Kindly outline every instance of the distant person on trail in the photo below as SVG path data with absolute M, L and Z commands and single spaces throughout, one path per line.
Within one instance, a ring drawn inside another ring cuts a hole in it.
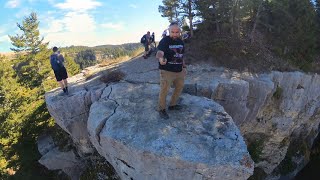
M 159 102 L 158 107 L 160 117 L 164 119 L 170 118 L 166 111 L 166 98 L 170 87 L 173 82 L 175 88 L 173 93 L 171 99 L 168 110 L 181 110 L 182 106 L 176 104 L 182 91 L 184 86 L 184 81 L 186 74 L 186 66 L 183 59 L 184 49 L 184 42 L 180 39 L 181 34 L 181 30 L 177 23 L 171 23 L 169 27 L 169 35 L 161 39 L 158 46 L 158 51 L 155 57 L 159 59 L 160 79 L 160 85 Z
M 50 60 L 51 66 L 53 70 L 57 81 L 65 94 L 68 94 L 68 88 L 67 79 L 68 77 L 66 69 L 64 65 L 64 58 L 62 54 L 60 54 L 60 52 L 57 47 L 53 47 L 53 53 L 50 57 Z
M 162 34 L 162 38 L 166 37 L 167 35 L 167 30 L 169 29 L 165 29 Z
M 156 47 L 155 37 L 155 33 L 153 32 L 150 39 L 150 44 L 152 44 L 153 42 L 155 49 L 157 46 Z
M 150 48 L 149 49 L 150 41 L 150 36 L 151 38 L 150 33 L 148 30 L 147 34 L 144 35 L 141 39 L 141 43 L 144 44 L 145 49 L 144 56 L 143 54 L 144 59 L 147 59 L 147 55 L 149 54 Z

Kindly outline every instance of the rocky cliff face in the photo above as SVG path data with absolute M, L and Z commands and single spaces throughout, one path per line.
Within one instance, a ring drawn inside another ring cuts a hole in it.
M 320 79 L 318 75 L 309 75 L 298 72 L 272 72 L 268 74 L 255 74 L 231 72 L 222 68 L 213 68 L 206 65 L 189 66 L 183 95 L 180 102 L 185 108 L 180 112 L 169 112 L 170 120 L 162 120 L 158 117 L 156 109 L 159 78 L 156 59 L 143 60 L 138 58 L 114 68 L 127 74 L 124 80 L 118 83 L 106 83 L 101 81 L 99 77 L 104 76 L 103 72 L 88 81 L 84 80 L 81 75 L 71 78 L 70 96 L 63 96 L 56 90 L 46 93 L 47 106 L 51 115 L 64 130 L 69 133 L 77 147 L 80 155 L 86 155 L 92 153 L 95 149 L 112 164 L 122 179 L 156 179 L 162 177 L 169 179 L 213 179 L 246 179 L 252 174 L 253 164 L 251 157 L 255 162 L 255 175 L 268 179 L 278 179 L 282 177 L 293 177 L 308 161 L 309 151 L 318 132 L 319 121 L 318 112 L 320 104 L 319 97 L 320 93 L 319 89 Z M 250 157 L 242 137 L 248 146 Z

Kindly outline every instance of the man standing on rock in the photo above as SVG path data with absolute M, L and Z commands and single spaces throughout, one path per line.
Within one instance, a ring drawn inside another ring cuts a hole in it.
M 68 88 L 67 79 L 68 77 L 66 69 L 64 65 L 64 59 L 63 55 L 59 52 L 57 47 L 53 47 L 53 49 L 52 49 L 54 53 L 50 56 L 50 60 L 51 66 L 53 70 L 57 81 L 65 94 L 68 94 Z
M 168 120 L 169 116 L 166 111 L 166 97 L 168 93 L 170 87 L 173 82 L 175 88 L 169 105 L 168 110 L 180 110 L 183 108 L 177 104 L 178 99 L 183 89 L 184 85 L 184 81 L 186 74 L 186 66 L 183 59 L 184 48 L 184 44 L 180 37 L 181 33 L 180 28 L 177 23 L 171 23 L 169 27 L 169 36 L 164 37 L 159 43 L 158 47 L 158 51 L 156 56 L 159 60 L 160 78 L 159 108 L 159 113 L 160 117 Z

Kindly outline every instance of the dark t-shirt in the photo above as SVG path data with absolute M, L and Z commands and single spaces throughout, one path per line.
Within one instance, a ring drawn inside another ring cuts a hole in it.
M 167 60 L 167 62 L 164 66 L 159 63 L 159 69 L 160 69 L 173 72 L 181 72 L 182 70 L 183 61 L 184 45 L 183 41 L 180 39 L 173 40 L 173 39 L 168 36 L 162 38 L 158 46 L 158 50 L 160 50 L 164 52 L 164 58 L 168 59 Z

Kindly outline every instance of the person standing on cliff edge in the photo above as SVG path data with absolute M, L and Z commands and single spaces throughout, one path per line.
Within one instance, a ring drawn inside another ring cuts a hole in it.
M 184 81 L 186 74 L 186 66 L 183 59 L 184 49 L 184 44 L 180 37 L 181 35 L 181 30 L 177 23 L 171 23 L 169 27 L 169 36 L 163 37 L 159 43 L 157 52 L 156 57 L 159 61 L 160 77 L 160 89 L 158 107 L 160 117 L 164 119 L 169 119 L 169 116 L 166 111 L 166 97 L 168 93 L 170 87 L 173 82 L 175 88 L 169 105 L 168 110 L 180 110 L 182 109 L 181 105 L 177 105 L 177 102 L 182 91 L 184 86 Z
M 57 47 L 53 47 L 53 53 L 50 57 L 50 60 L 51 66 L 54 72 L 56 79 L 64 93 L 67 94 L 68 94 L 68 86 L 67 79 L 68 77 L 66 69 L 64 65 L 64 59 L 63 55 L 59 52 Z

